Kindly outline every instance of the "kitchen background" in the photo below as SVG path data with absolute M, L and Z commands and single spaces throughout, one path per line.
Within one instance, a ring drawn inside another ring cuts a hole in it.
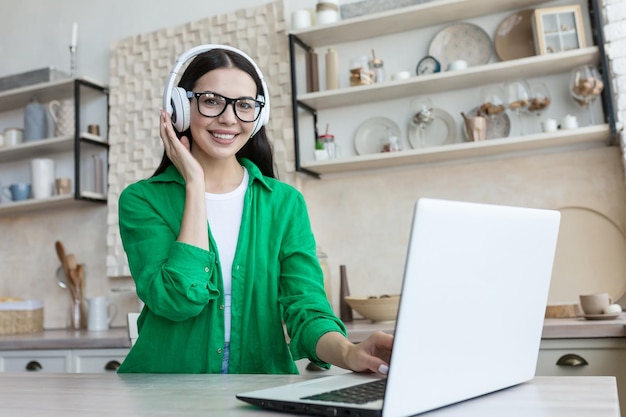
M 200 43 L 229 43 L 247 51 L 260 62 L 272 95 L 272 114 L 269 128 L 274 144 L 280 178 L 295 185 L 305 194 L 318 244 L 327 255 L 332 277 L 334 306 L 338 305 L 339 265 L 346 265 L 352 294 L 366 295 L 399 292 L 413 202 L 422 196 L 546 208 L 583 207 L 602 214 L 617 226 L 618 240 L 586 230 L 574 237 L 567 261 L 576 266 L 555 271 L 551 302 L 575 302 L 579 292 L 611 290 L 615 298 L 624 294 L 626 268 L 619 259 L 624 241 L 622 231 L 626 226 L 626 198 L 622 151 L 619 146 L 557 149 L 538 153 L 339 174 L 320 180 L 294 173 L 294 157 L 287 35 L 291 10 L 314 6 L 316 1 L 296 2 L 239 0 L 235 2 L 180 1 L 176 4 L 143 1 L 123 2 L 116 0 L 91 4 L 68 0 L 53 2 L 33 0 L 21 5 L 0 3 L 0 76 L 51 66 L 69 72 L 69 46 L 73 23 L 78 22 L 77 73 L 110 86 L 110 161 L 108 205 L 88 205 L 45 213 L 28 213 L 0 217 L 0 295 L 45 300 L 45 328 L 65 327 L 68 319 L 68 294 L 56 285 L 55 274 L 59 264 L 53 245 L 57 239 L 86 266 L 87 296 L 106 295 L 121 307 L 113 324 L 124 325 L 126 311 L 137 310 L 137 300 L 128 288 L 132 288 L 117 231 L 117 197 L 126 184 L 151 174 L 162 153 L 157 125 L 163 83 L 177 56 L 185 50 Z M 626 5 L 618 0 L 605 0 L 603 12 L 609 18 L 604 29 L 614 77 L 619 122 L 626 116 Z M 353 55 L 367 55 L 375 47 L 390 73 L 402 69 L 411 69 L 426 52 L 428 42 L 441 26 L 414 33 L 411 41 L 397 40 L 410 52 L 390 50 L 379 40 L 355 42 Z M 406 103 L 397 102 L 392 109 L 379 109 L 376 104 L 357 106 L 329 117 L 341 150 L 351 146 L 353 132 L 364 119 L 380 113 L 404 123 Z M 433 96 L 440 108 L 454 103 L 468 109 L 478 104 L 478 89 L 467 88 L 452 95 Z M 575 111 L 582 124 L 583 113 L 559 98 L 546 114 L 559 120 Z M 508 12 L 471 20 L 491 34 Z M 566 95 L 566 80 L 549 78 L 553 96 Z M 0 131 L 21 120 L 18 112 L 0 117 Z M 0 165 L 0 184 L 7 185 L 11 174 Z M 346 50 L 340 51 L 344 64 L 353 54 Z M 580 4 L 586 9 L 586 2 L 566 1 L 553 4 Z M 343 71 L 342 86 L 347 86 L 347 71 Z M 586 17 L 586 33 L 590 44 L 589 21 Z M 513 130 L 520 128 L 512 117 Z

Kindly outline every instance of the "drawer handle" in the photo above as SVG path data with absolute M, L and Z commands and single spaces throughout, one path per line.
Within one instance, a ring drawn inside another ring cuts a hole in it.
M 120 362 L 119 362 L 115 360 L 110 360 L 105 366 L 105 370 L 108 371 L 117 371 L 120 366 Z
M 35 361 L 31 361 L 26 365 L 25 369 L 28 371 L 35 371 L 33 372 L 39 371 L 42 369 L 42 365 L 39 362 Z
M 582 357 L 576 354 L 566 354 L 561 357 L 557 360 L 556 364 L 560 366 L 576 367 L 585 366 L 589 363 Z

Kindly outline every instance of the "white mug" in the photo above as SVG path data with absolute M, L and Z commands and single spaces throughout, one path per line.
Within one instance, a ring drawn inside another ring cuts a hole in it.
M 291 29 L 296 30 L 307 28 L 312 25 L 312 19 L 310 11 L 307 9 L 301 9 L 292 12 L 291 17 Z
M 50 197 L 54 195 L 56 186 L 55 183 L 55 163 L 53 159 L 43 158 L 36 158 L 31 160 L 31 167 L 32 189 L 33 198 L 37 199 Z
M 552 132 L 557 130 L 558 129 L 558 125 L 556 120 L 551 118 L 548 118 L 542 122 L 542 128 L 543 132 Z
M 468 64 L 467 61 L 463 60 L 457 60 L 450 62 L 447 69 L 450 71 L 457 70 L 463 70 L 468 68 Z
M 88 299 L 88 323 L 87 327 L 88 331 L 100 331 L 109 329 L 110 324 L 117 312 L 117 306 L 113 304 L 104 296 L 96 296 Z
M 561 128 L 564 129 L 574 129 L 578 127 L 578 123 L 576 117 L 568 114 L 563 119 L 561 124 Z

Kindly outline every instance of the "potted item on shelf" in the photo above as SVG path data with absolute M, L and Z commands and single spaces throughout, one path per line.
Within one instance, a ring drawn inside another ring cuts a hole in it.
M 580 5 L 568 5 L 570 6 L 540 8 L 535 10 L 532 21 L 535 45 L 537 54 L 544 54 L 555 53 L 583 48 L 585 47 L 585 40 L 584 31 L 582 23 L 581 10 Z

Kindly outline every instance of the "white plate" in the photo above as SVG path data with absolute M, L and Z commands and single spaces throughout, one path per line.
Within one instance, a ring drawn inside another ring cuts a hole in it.
M 396 135 L 400 141 L 400 129 L 396 123 L 389 119 L 384 117 L 375 117 L 361 124 L 356 130 L 354 140 L 355 150 L 358 155 L 362 155 L 373 154 L 382 152 L 383 147 L 388 141 L 390 134 Z
M 476 25 L 468 23 L 461 23 L 448 26 L 439 31 L 433 38 L 429 46 L 429 55 L 434 56 L 440 63 L 442 72 L 447 70 L 448 64 L 453 61 L 458 60 L 463 60 L 467 62 L 468 66 L 474 66 L 487 64 L 491 56 L 492 50 L 491 40 L 489 36 L 483 29 Z
M 509 136 L 511 128 L 511 124 L 510 119 L 506 111 L 505 111 L 495 115 L 486 116 L 486 132 L 485 139 L 488 140 L 490 139 L 505 138 Z M 476 115 L 478 108 L 474 108 L 464 114 L 468 115 Z M 468 139 L 466 128 L 463 122 L 462 128 L 463 134 L 466 140 Z
M 456 139 L 457 126 L 452 116 L 444 110 L 437 108 L 433 108 L 432 113 L 434 120 L 424 128 L 424 138 L 420 137 L 421 130 L 419 125 L 410 122 L 408 129 L 408 140 L 412 148 L 419 148 L 435 146 L 439 146 L 447 144 L 454 143 Z

